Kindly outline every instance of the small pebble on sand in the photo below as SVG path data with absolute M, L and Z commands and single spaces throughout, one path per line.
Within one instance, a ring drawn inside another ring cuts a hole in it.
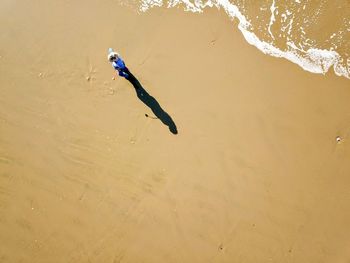
M 89 80 L 91 79 L 89 75 L 87 78 L 86 76 L 86 80 L 89 81 L 91 81 Z
M 340 136 L 337 136 L 336 139 L 337 143 L 340 143 L 342 139 Z
M 112 77 L 112 80 L 115 80 L 115 77 Z

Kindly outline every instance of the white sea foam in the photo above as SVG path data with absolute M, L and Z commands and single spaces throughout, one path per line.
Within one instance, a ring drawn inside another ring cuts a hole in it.
M 191 2 L 190 0 L 168 0 L 166 6 L 169 8 L 184 4 L 185 11 L 198 12 L 203 12 L 203 8 L 216 6 L 218 9 L 223 8 L 227 14 L 232 19 L 236 18 L 240 21 L 238 27 L 241 32 L 248 43 L 256 47 L 264 53 L 276 57 L 284 58 L 302 67 L 304 70 L 315 73 L 324 74 L 333 66 L 335 73 L 339 76 L 350 78 L 350 69 L 349 65 L 342 65 L 342 58 L 336 51 L 323 49 L 313 48 L 311 47 L 306 50 L 297 47 L 292 41 L 287 42 L 288 48 L 286 51 L 281 50 L 273 45 L 258 38 L 256 34 L 249 30 L 250 24 L 246 17 L 240 12 L 238 7 L 227 0 L 209 0 L 204 2 L 200 0 L 195 0 Z M 144 12 L 153 7 L 160 6 L 164 4 L 161 0 L 141 0 L 140 11 Z M 277 8 L 274 5 L 270 7 L 271 13 L 271 17 L 268 31 L 272 36 L 271 26 L 275 20 L 274 14 Z
M 272 38 L 275 39 L 272 32 L 271 31 L 271 27 L 274 23 L 276 20 L 275 15 L 275 11 L 277 8 L 275 5 L 275 0 L 273 0 L 273 2 L 270 8 L 271 14 L 270 20 L 268 28 L 268 31 Z
M 145 0 L 147 1 L 142 1 L 141 3 L 140 10 L 143 12 L 147 11 L 149 8 L 157 6 L 160 7 L 163 5 L 163 1 L 161 0 Z

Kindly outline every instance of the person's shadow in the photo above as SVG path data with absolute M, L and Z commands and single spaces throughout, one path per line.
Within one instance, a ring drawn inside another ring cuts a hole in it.
M 137 94 L 137 97 L 146 105 L 150 108 L 157 118 L 159 118 L 162 122 L 164 124 L 168 127 L 171 133 L 176 134 L 178 133 L 176 125 L 168 113 L 164 111 L 156 99 L 149 94 L 147 92 L 133 74 L 127 69 L 125 72 L 130 76 L 126 77 L 126 79 L 133 85 Z M 146 116 L 148 116 L 147 113 Z

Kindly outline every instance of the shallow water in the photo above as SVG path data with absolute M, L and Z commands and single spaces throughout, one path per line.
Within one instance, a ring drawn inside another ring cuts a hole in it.
M 142 0 L 140 7 L 141 12 L 147 11 L 150 7 L 161 6 L 174 7 L 183 6 L 185 11 L 201 12 L 208 7 L 215 7 L 224 9 L 230 18 L 239 20 L 239 28 L 248 42 L 267 54 L 278 57 L 283 57 L 297 64 L 307 71 L 324 74 L 333 66 L 336 74 L 340 76 L 350 78 L 350 59 L 349 55 L 350 45 L 350 1 L 345 0 L 333 1 L 321 0 L 323 1 L 298 0 L 285 2 L 276 0 L 264 1 L 255 1 L 237 0 L 229 2 L 228 0 L 200 1 L 177 0 L 165 2 L 152 0 Z

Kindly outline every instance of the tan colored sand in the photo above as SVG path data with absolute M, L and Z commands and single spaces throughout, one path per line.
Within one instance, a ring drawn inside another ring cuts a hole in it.
M 0 17 L 0 262 L 246 262 L 348 262 L 350 258 L 350 209 L 350 149 L 350 81 L 330 74 L 326 76 L 312 74 L 287 61 L 266 56 L 247 44 L 235 26 L 224 13 L 212 10 L 198 16 L 178 10 L 159 9 L 140 15 L 128 7 L 121 7 L 117 1 L 62 1 L 54 4 L 49 1 L 21 2 L 1 1 Z M 106 60 L 107 47 L 113 47 L 121 53 L 130 69 L 148 91 L 172 117 L 180 133 L 174 136 L 159 120 L 147 119 L 144 114 L 152 115 L 152 111 L 138 99 L 130 83 L 122 79 L 112 80 L 113 70 Z

